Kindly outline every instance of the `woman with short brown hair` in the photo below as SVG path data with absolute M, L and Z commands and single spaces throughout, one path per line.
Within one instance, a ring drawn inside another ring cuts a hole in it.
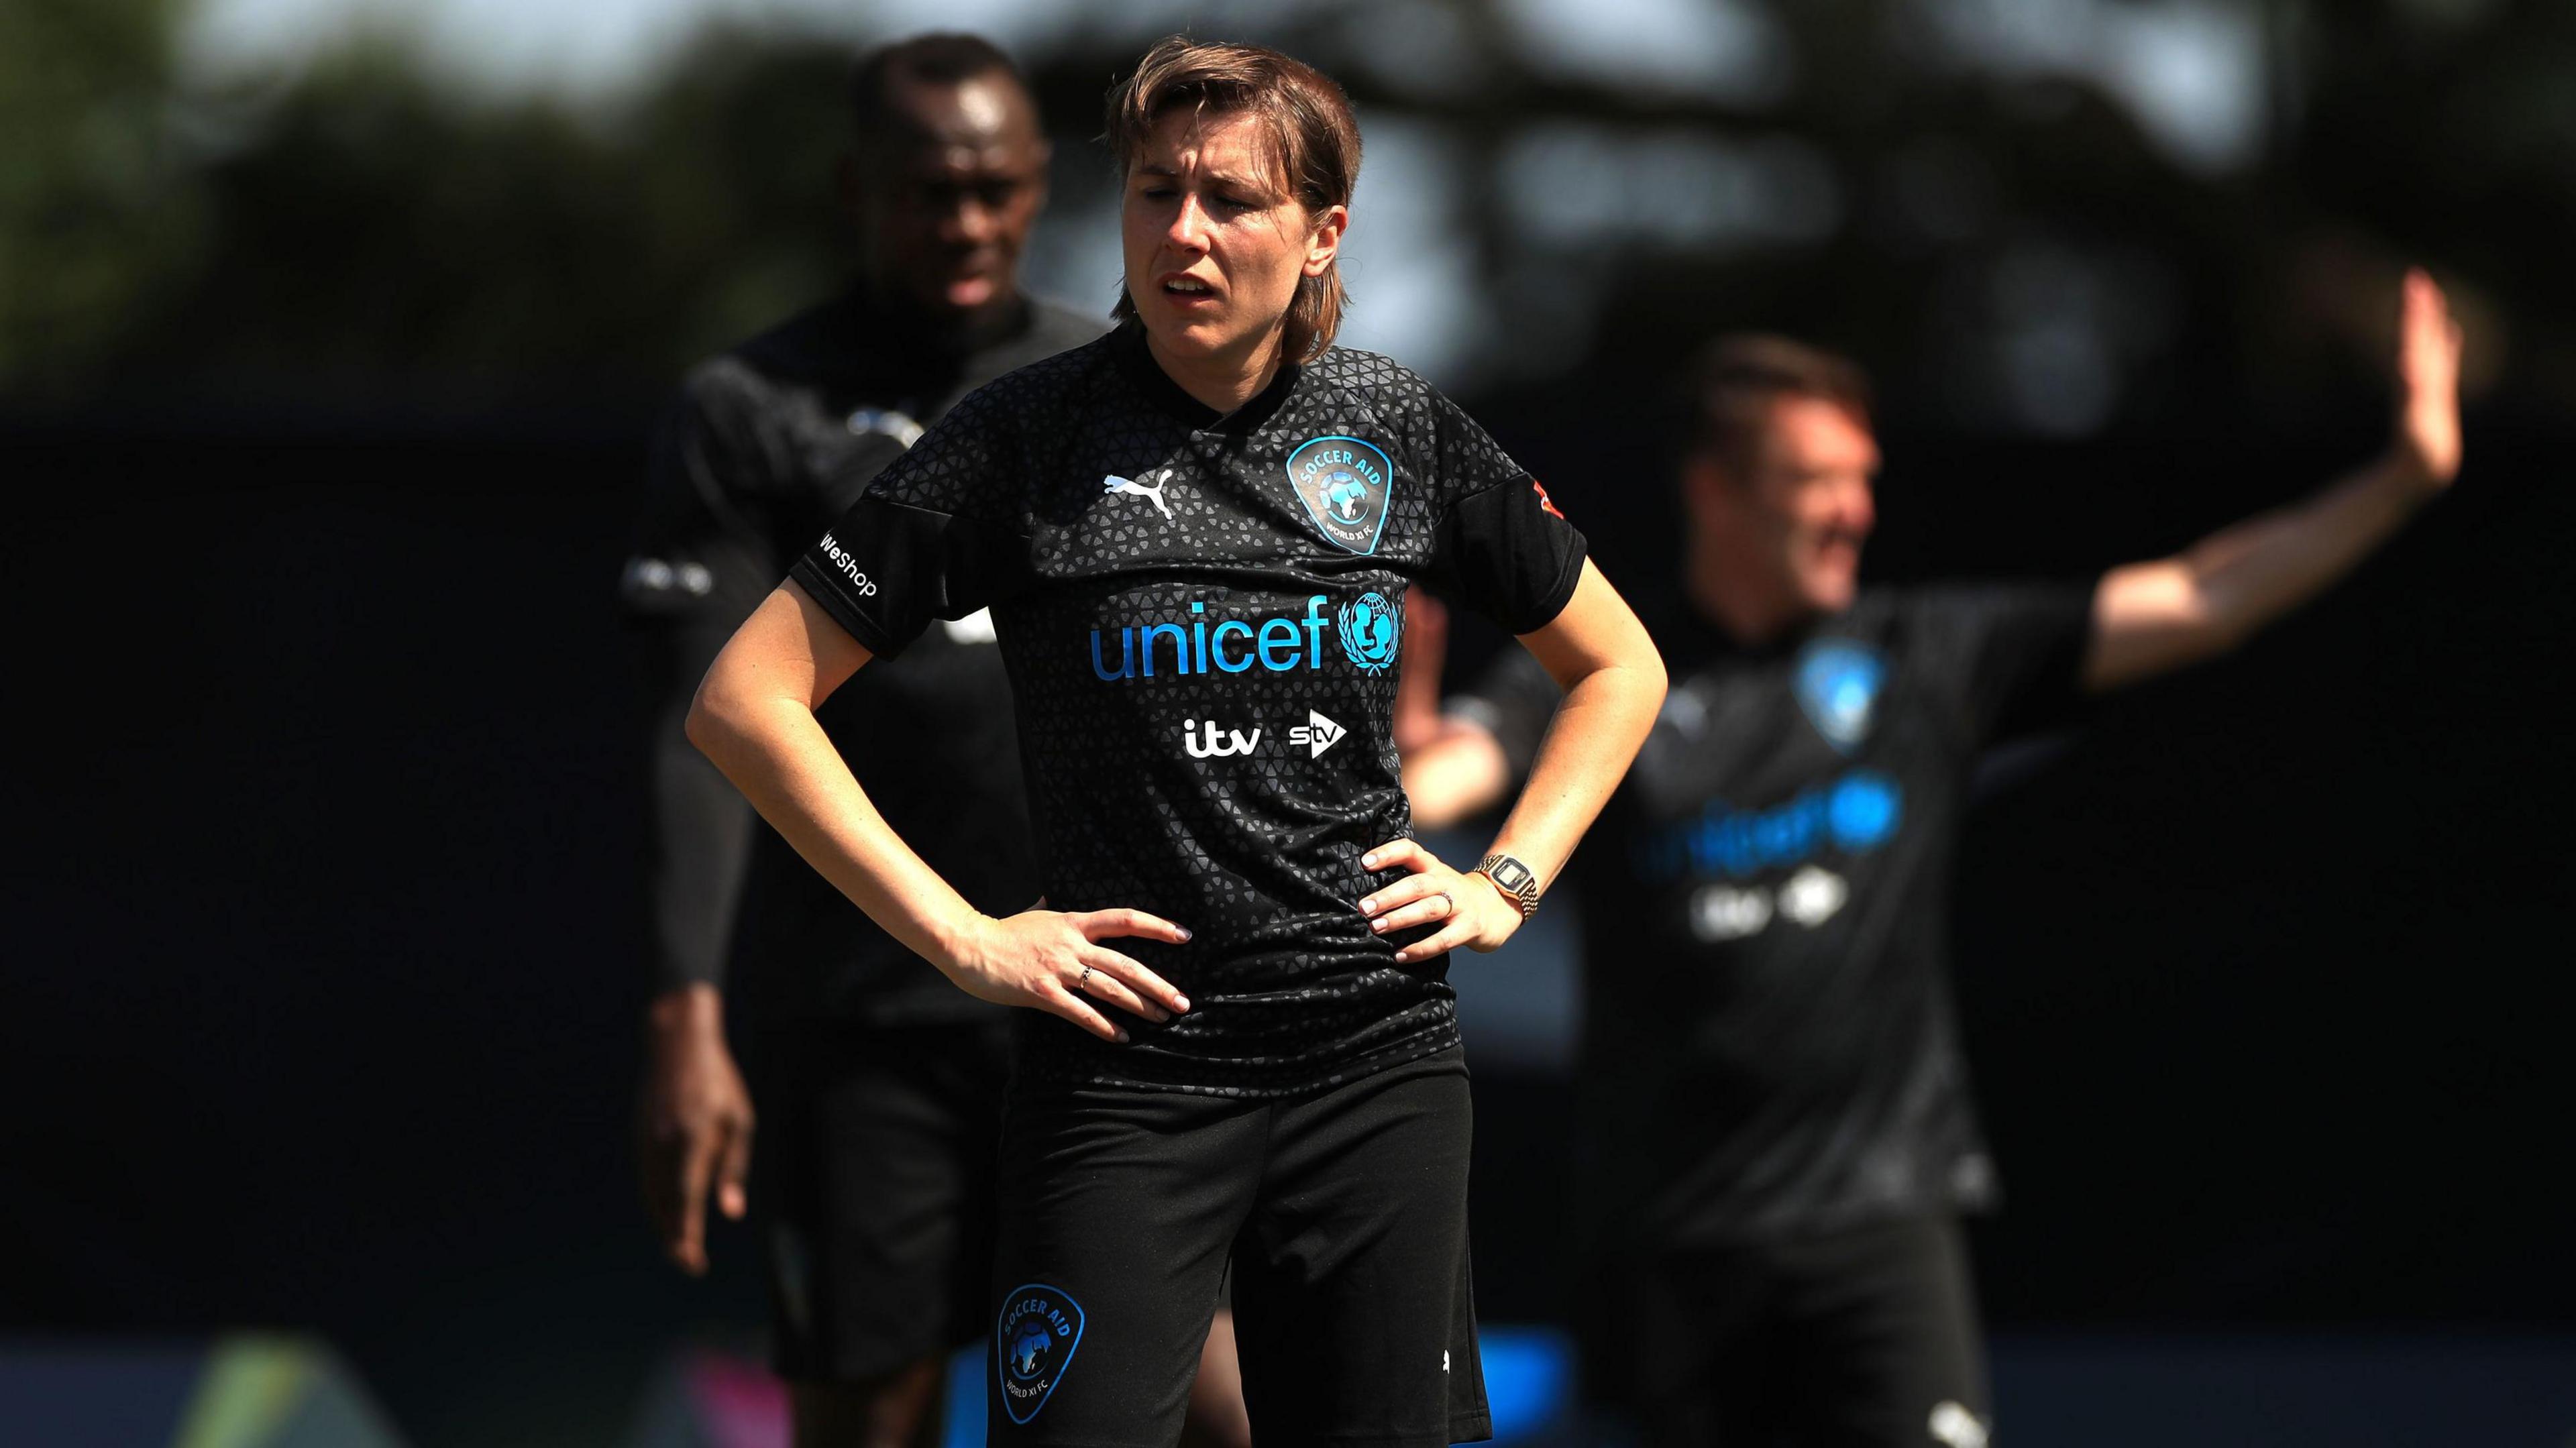
M 1276 51 L 1173 39 L 1156 46 L 1111 99 L 1108 130 L 1122 171 L 1123 325 L 1107 338 L 1003 377 L 962 403 L 882 476 L 732 640 L 702 685 L 690 733 L 800 852 L 871 916 L 973 995 L 1023 1006 L 1002 1149 L 992 1442 L 1130 1447 L 1174 1441 L 1198 1350 L 1230 1261 L 1247 1404 L 1261 1443 L 1445 1444 L 1488 1437 L 1467 1267 L 1465 1205 L 1470 1112 L 1445 952 L 1493 949 L 1524 920 L 1633 757 L 1663 696 L 1660 660 L 1548 495 L 1453 404 L 1391 360 L 1330 345 L 1344 303 L 1335 267 L 1360 153 L 1348 102 L 1328 78 Z M 886 829 L 813 722 L 813 709 L 872 655 L 896 653 L 927 624 L 990 605 L 1010 669 L 1051 906 L 998 920 L 979 915 Z M 1406 592 L 1430 580 L 1514 631 L 1568 691 L 1552 734 L 1484 863 L 1462 875 L 1412 841 L 1390 733 Z

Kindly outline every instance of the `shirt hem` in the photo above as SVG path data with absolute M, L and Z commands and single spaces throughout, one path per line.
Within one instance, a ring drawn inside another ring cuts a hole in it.
M 876 622 L 859 611 L 843 597 L 831 578 L 809 559 L 800 557 L 790 568 L 789 576 L 873 656 L 890 659 L 899 657 L 909 642 L 897 642 Z
M 1028 1081 L 1111 1089 L 1202 1096 L 1241 1100 L 1274 1100 L 1314 1094 L 1335 1089 L 1389 1069 L 1462 1047 L 1464 1041 L 1453 1018 L 1352 1058 L 1277 1081 L 1251 1085 L 1214 1081 L 1179 1081 L 1084 1069 L 1080 1063 L 1019 1056 L 1018 1071 Z
M 1543 602 L 1533 610 L 1534 621 L 1522 626 L 1516 622 L 1509 626 L 1516 636 L 1533 632 L 1555 621 L 1569 603 L 1579 582 L 1583 566 L 1588 555 L 1588 541 L 1577 531 L 1575 541 L 1558 577 L 1543 596 Z

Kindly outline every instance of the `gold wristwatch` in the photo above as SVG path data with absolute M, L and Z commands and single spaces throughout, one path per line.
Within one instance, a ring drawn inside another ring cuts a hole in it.
M 1506 854 L 1492 853 L 1481 860 L 1473 873 L 1483 874 L 1499 889 L 1516 903 L 1525 922 L 1536 911 L 1540 895 L 1540 887 L 1534 872 L 1524 863 Z

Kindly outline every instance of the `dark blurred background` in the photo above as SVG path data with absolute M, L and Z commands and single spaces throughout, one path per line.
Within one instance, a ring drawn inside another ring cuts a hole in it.
M 1981 1291 L 2009 1359 L 2015 1344 L 2400 1341 L 2549 1354 L 2576 1337 L 2576 1260 L 2563 1167 L 2576 1095 L 2567 694 L 2576 390 L 2576 9 L 2554 0 L 1434 0 L 1290 4 L 518 0 L 21 0 L 0 8 L 0 424 L 11 656 L 0 1332 L 24 1351 L 283 1328 L 332 1342 L 417 1444 L 622 1443 L 675 1343 L 751 1345 L 760 1315 L 752 1238 L 719 1232 L 711 1282 L 680 1280 L 649 1242 L 626 1148 L 643 970 L 641 731 L 615 600 L 650 423 L 683 365 L 834 289 L 843 267 L 827 172 L 846 134 L 837 83 L 855 46 L 932 26 L 984 29 L 1027 65 L 1058 138 L 1054 201 L 1028 268 L 1036 291 L 1106 312 L 1118 271 L 1099 99 L 1147 40 L 1179 27 L 1281 45 L 1343 79 L 1370 146 L 1349 250 L 1353 344 L 1396 354 L 1454 393 L 1541 476 L 1633 592 L 1667 570 L 1674 536 L 1661 436 L 1675 363 L 1714 329 L 1776 327 L 1850 350 L 1877 373 L 1888 462 L 1874 577 L 2073 576 L 2166 548 L 2357 465 L 2381 443 L 2397 269 L 2432 266 L 2471 329 L 2469 465 L 2453 496 L 2330 598 L 2231 659 L 2104 707 L 2082 731 L 2006 761 L 1972 831 L 1959 911 L 1961 993 L 2009 1207 L 1980 1231 Z M 1541 943 L 1465 987 L 1479 1080 L 1478 1297 L 1494 1321 L 1557 1319 L 1567 960 Z M 1465 630 L 1452 677 L 1501 642 Z

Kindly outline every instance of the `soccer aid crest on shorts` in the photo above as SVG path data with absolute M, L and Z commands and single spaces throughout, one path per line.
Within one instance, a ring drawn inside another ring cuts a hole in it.
M 1057 1288 L 1031 1283 L 1014 1290 L 1004 1301 L 996 1328 L 997 1374 L 1003 1407 L 1014 1423 L 1026 1425 L 1042 1409 L 1070 1366 L 1083 1330 L 1083 1311 L 1076 1301 Z
M 1796 664 L 1794 690 L 1801 707 L 1820 734 L 1840 752 L 1849 753 L 1867 736 L 1874 719 L 1875 704 L 1885 677 L 1885 664 L 1873 650 L 1845 640 L 1825 640 L 1809 645 Z
M 1383 451 L 1368 442 L 1345 436 L 1319 436 L 1300 445 L 1287 458 L 1286 469 L 1293 488 L 1326 539 L 1358 554 L 1373 554 L 1382 533 L 1392 481 L 1392 469 Z
M 1372 590 L 1341 606 L 1337 613 L 1337 629 L 1349 662 L 1371 675 L 1383 672 L 1396 661 L 1401 627 L 1400 616 L 1385 595 Z

